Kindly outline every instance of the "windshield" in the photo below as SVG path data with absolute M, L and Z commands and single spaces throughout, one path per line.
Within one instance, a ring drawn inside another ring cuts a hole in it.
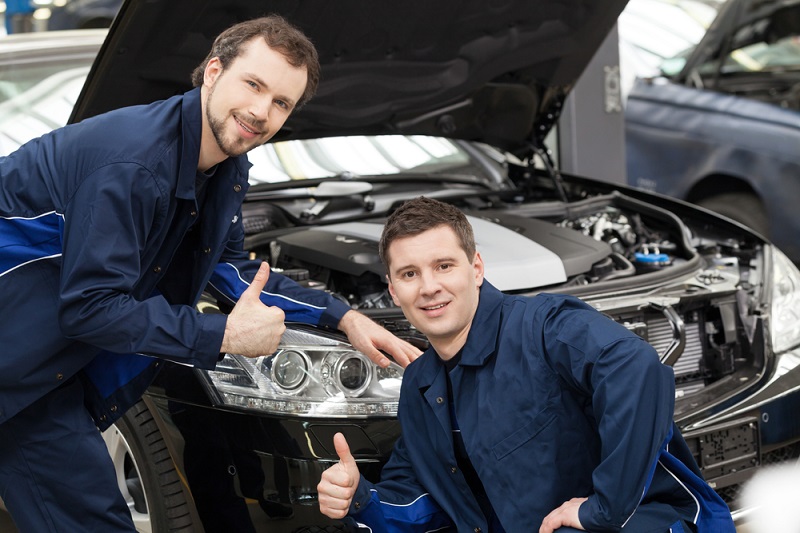
M 366 136 L 334 137 L 321 139 L 286 141 L 267 144 L 252 151 L 248 155 L 253 167 L 250 174 L 250 182 L 256 184 L 331 177 L 345 175 L 388 175 L 411 172 L 445 172 L 457 169 L 469 163 L 469 156 L 455 142 L 443 138 L 420 136 L 387 135 L 383 136 Z
M 800 65 L 800 36 L 794 35 L 779 40 L 772 43 L 760 42 L 739 48 L 730 53 L 723 66 L 723 72 L 729 73 L 734 72 L 759 72 L 782 67 L 797 69 Z M 800 33 L 800 27 L 797 32 Z
M 774 70 L 797 69 L 800 65 L 800 5 L 792 5 L 770 12 L 766 12 L 746 21 L 737 27 L 731 38 L 731 50 L 725 57 L 721 68 L 723 73 L 752 72 L 760 72 Z M 709 69 L 709 64 L 703 66 Z
M 800 68 L 800 5 L 788 6 L 775 9 L 766 4 L 755 4 L 751 11 L 744 11 L 741 18 L 728 33 L 728 37 L 721 42 L 720 49 L 709 53 L 708 58 L 697 66 L 697 72 L 703 76 L 711 76 L 718 72 L 723 75 L 793 70 Z M 662 63 L 661 69 L 664 74 L 670 76 L 677 75 L 683 68 L 694 49 L 694 45 Z

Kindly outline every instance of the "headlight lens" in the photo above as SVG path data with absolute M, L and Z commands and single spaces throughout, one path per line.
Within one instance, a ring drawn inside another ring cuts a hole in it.
M 771 312 L 771 337 L 774 352 L 779 353 L 794 347 L 800 344 L 800 271 L 779 249 L 772 247 L 773 263 L 773 274 Z
M 302 351 L 289 349 L 290 350 L 279 350 L 272 358 L 265 361 L 264 364 L 270 367 L 270 375 L 274 383 L 282 390 L 288 393 L 295 393 L 302 392 L 306 387 L 309 381 L 309 374 L 311 370 L 311 364 L 310 359 L 306 353 Z
M 278 350 L 273 355 L 251 358 L 239 355 L 227 354 L 214 370 L 198 370 L 212 396 L 219 404 L 262 411 L 274 414 L 314 417 L 379 417 L 396 416 L 403 369 L 395 363 L 386 368 L 380 368 L 349 344 L 330 337 L 321 332 L 298 329 L 288 326 Z

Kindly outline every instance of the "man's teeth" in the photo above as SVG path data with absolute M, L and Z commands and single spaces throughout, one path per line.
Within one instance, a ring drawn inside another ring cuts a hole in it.
M 423 308 L 426 310 L 435 310 L 441 308 L 445 306 L 445 304 L 440 304 L 436 306 L 429 307 Z
M 237 121 L 243 129 L 245 129 L 247 132 L 255 134 L 256 132 L 247 127 L 245 124 L 238 120 Z

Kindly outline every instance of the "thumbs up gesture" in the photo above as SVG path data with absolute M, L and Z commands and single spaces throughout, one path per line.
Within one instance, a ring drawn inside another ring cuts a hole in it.
M 342 433 L 337 433 L 334 437 L 334 446 L 340 461 L 323 472 L 321 480 L 317 487 L 320 509 L 321 513 L 333 519 L 341 519 L 347 515 L 350 505 L 359 483 L 360 477 L 359 471 L 355 461 L 351 454 L 348 443 Z
M 276 307 L 266 306 L 260 299 L 260 295 L 266 284 L 269 277 L 270 270 L 268 263 L 262 263 L 250 286 L 244 291 L 227 319 L 221 351 L 229 353 L 240 354 L 249 357 L 255 357 L 272 354 L 277 348 L 285 329 L 284 321 L 285 317 L 284 312 Z

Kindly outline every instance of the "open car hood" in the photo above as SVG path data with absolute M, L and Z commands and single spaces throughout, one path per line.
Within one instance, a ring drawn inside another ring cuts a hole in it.
M 234 23 L 268 13 L 281 14 L 304 31 L 318 47 L 322 69 L 321 82 L 316 96 L 304 107 L 295 112 L 275 139 L 279 140 L 360 134 L 425 134 L 483 141 L 509 151 L 518 151 L 544 136 L 559 114 L 561 103 L 617 19 L 627 0 L 457 0 L 406 0 L 402 2 L 367 0 L 126 0 L 113 24 L 70 119 L 70 123 L 116 108 L 155 101 L 191 89 L 190 73 L 204 59 L 216 34 Z
M 721 70 L 725 65 L 719 61 L 732 51 L 760 42 L 772 43 L 786 37 L 795 36 L 800 19 L 800 0 L 727 0 L 720 8 L 719 12 L 702 39 L 689 55 L 684 66 L 674 78 L 678 83 L 684 83 L 692 77 L 699 66 L 713 61 L 717 62 L 716 69 Z

